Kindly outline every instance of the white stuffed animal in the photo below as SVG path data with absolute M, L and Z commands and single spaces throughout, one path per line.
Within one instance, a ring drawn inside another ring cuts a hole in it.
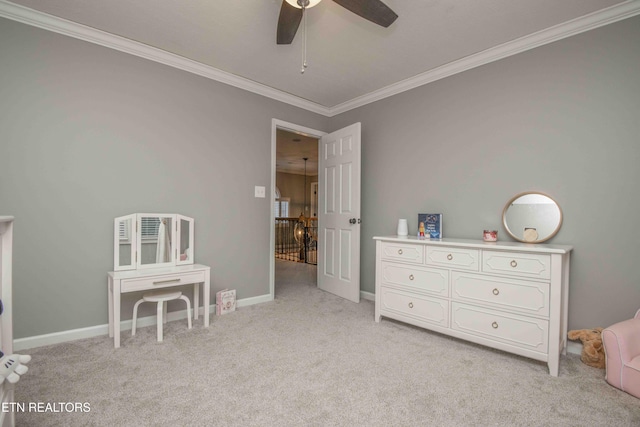
M 3 383 L 5 378 L 12 384 L 18 383 L 20 375 L 24 375 L 28 370 L 28 366 L 24 366 L 32 359 L 30 355 L 13 354 L 8 356 L 3 356 L 0 360 L 0 384 Z

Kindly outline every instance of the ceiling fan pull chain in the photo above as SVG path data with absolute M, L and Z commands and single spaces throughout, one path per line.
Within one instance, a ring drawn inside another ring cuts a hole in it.
M 306 6 L 307 2 L 303 1 L 301 5 L 302 6 L 303 20 L 304 20 L 303 25 L 303 36 L 302 57 L 302 61 L 301 74 L 304 74 L 306 67 L 307 69 L 306 52 L 307 30 L 307 19 Z

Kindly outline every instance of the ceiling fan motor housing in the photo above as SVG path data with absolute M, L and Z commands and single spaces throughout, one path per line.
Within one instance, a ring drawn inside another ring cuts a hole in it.
M 318 4 L 321 0 L 286 0 L 286 2 L 297 8 L 303 8 L 301 7 L 310 8 Z
M 318 4 L 322 0 L 283 0 L 278 21 L 277 36 L 277 44 L 291 44 L 300 24 L 303 14 L 303 10 L 310 8 Z M 380 0 L 333 0 L 334 2 L 361 17 L 386 28 L 390 25 L 397 19 L 398 15 Z

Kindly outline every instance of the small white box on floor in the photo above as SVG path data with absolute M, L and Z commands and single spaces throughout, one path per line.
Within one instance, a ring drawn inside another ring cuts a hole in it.
M 216 293 L 216 314 L 221 315 L 229 313 L 235 311 L 236 307 L 236 290 L 224 289 Z

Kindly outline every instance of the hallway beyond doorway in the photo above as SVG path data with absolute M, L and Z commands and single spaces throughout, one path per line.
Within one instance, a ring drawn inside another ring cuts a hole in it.
M 306 287 L 310 289 L 317 289 L 317 266 L 315 265 L 305 263 L 288 261 L 277 259 L 275 261 L 275 298 L 277 299 L 284 289 L 294 286 L 299 287 Z

